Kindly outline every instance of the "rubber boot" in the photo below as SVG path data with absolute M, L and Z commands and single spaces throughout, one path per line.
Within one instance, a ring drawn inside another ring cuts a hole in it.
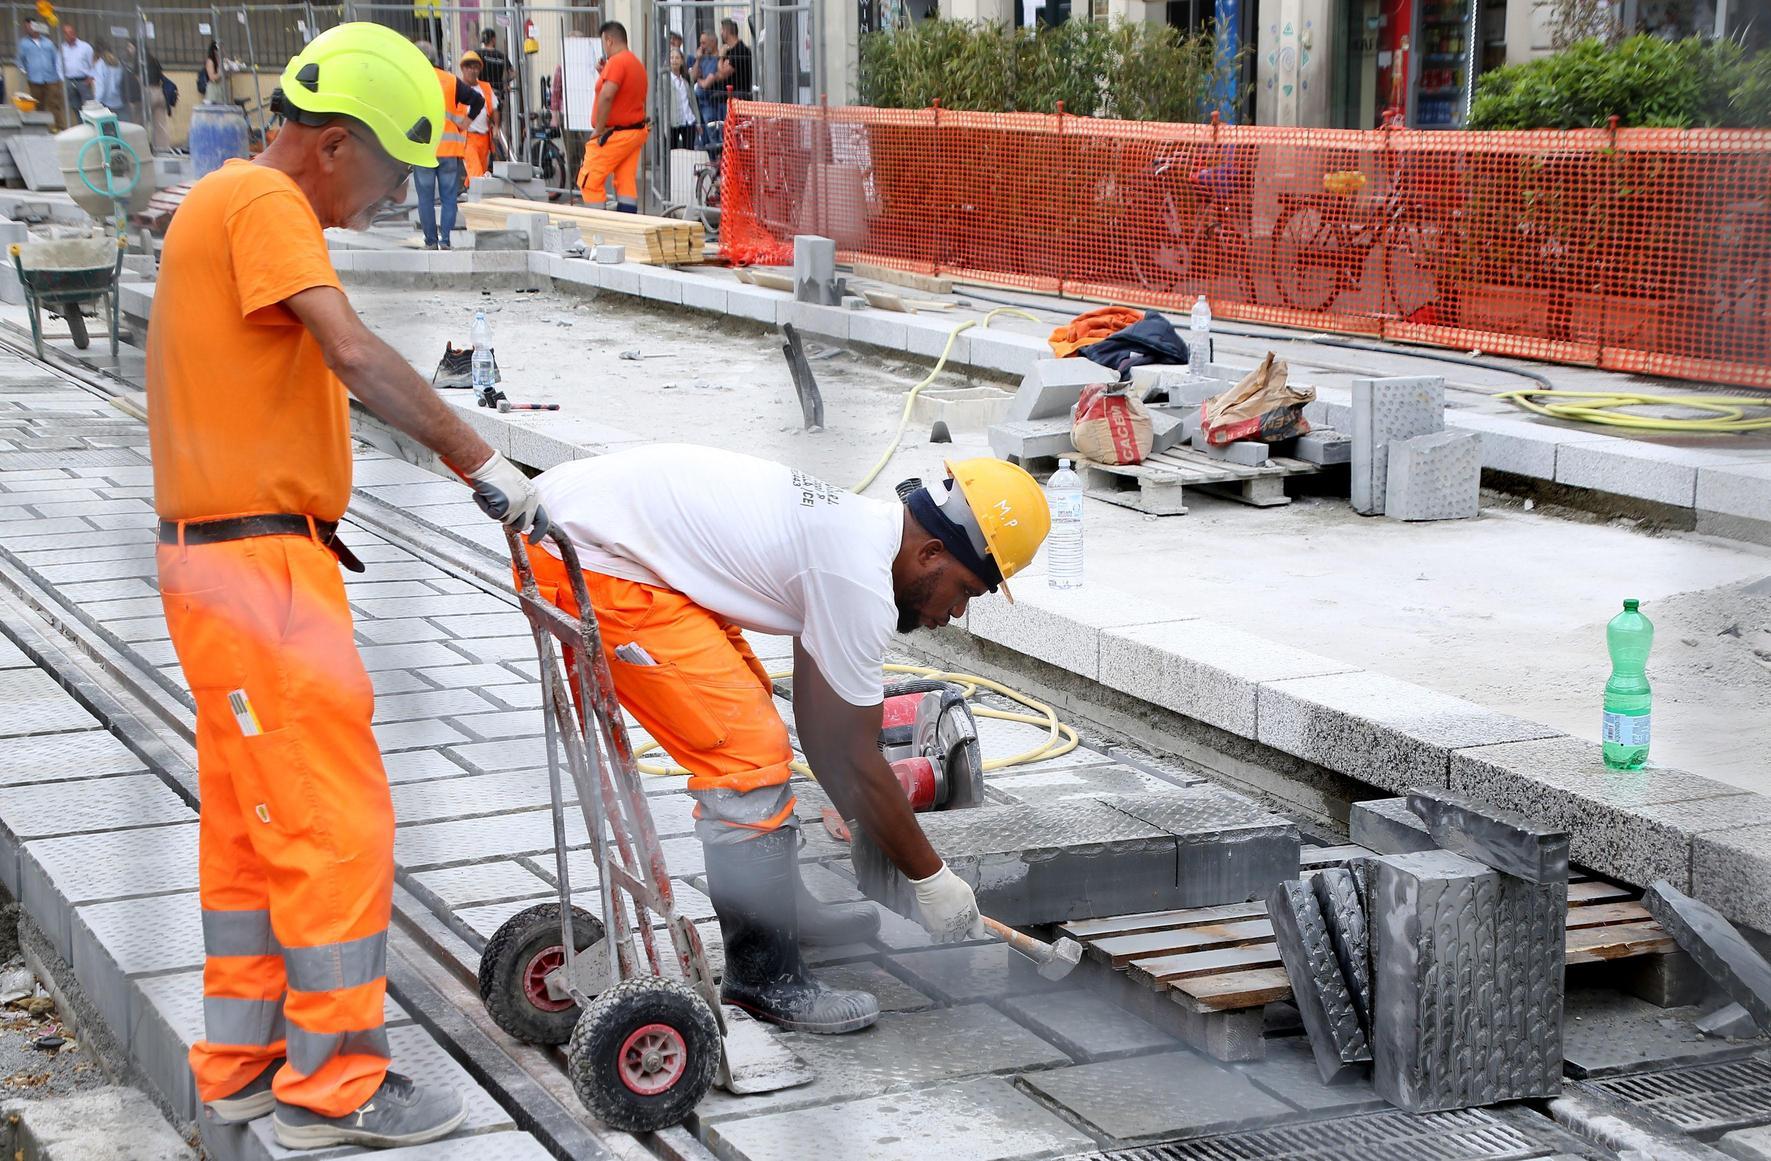
M 867 941 L 878 933 L 880 922 L 878 910 L 869 903 L 826 903 L 814 897 L 805 885 L 796 857 L 793 863 L 795 889 L 798 902 L 799 942 L 806 946 L 837 946 Z
M 791 1030 L 834 1035 L 864 1029 L 877 1021 L 879 1002 L 867 992 L 830 989 L 817 982 L 799 954 L 799 917 L 796 896 L 798 835 L 785 828 L 732 844 L 710 844 L 705 847 L 709 893 L 722 928 L 725 962 L 721 1000 L 737 1005 L 759 1019 Z

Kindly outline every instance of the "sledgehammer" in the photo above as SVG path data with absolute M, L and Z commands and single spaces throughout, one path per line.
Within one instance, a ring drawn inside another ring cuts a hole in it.
M 1065 978 L 1080 961 L 1082 949 L 1078 942 L 1065 936 L 1052 943 L 1046 943 L 1015 930 L 985 915 L 982 922 L 990 933 L 1035 963 L 1040 976 L 1051 981 Z

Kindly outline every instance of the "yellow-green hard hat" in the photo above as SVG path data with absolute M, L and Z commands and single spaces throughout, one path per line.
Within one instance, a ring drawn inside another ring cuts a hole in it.
M 355 118 L 371 130 L 384 150 L 402 164 L 426 167 L 436 166 L 436 147 L 444 120 L 443 97 L 437 74 L 420 50 L 399 33 L 378 23 L 355 22 L 338 25 L 320 34 L 286 64 L 274 102 L 275 109 L 292 120 L 313 123 L 335 114 Z

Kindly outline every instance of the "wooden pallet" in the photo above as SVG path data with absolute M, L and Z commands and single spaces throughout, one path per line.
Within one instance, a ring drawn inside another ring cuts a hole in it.
M 1191 1023 L 1175 1030 L 1196 1048 L 1216 1055 L 1213 1048 L 1235 1038 L 1211 1035 L 1212 1019 L 1247 1019 L 1267 1004 L 1291 999 L 1292 991 L 1275 944 L 1265 902 L 1255 902 L 1077 921 L 1060 926 L 1061 932 L 1084 944 L 1085 960 L 1097 976 L 1117 977 L 1111 982 L 1164 996 L 1193 1017 Z M 1568 966 L 1626 959 L 1676 951 L 1674 942 L 1639 902 L 1640 894 L 1629 888 L 1576 875 L 1570 882 L 1566 950 Z
M 628 261 L 658 265 L 681 265 L 705 261 L 705 228 L 701 222 L 623 213 L 509 197 L 497 197 L 459 204 L 461 218 L 471 229 L 504 229 L 511 214 L 545 212 L 554 224 L 575 224 L 588 245 L 599 242 L 626 246 Z
M 1076 461 L 1089 496 L 1154 515 L 1184 514 L 1183 490 L 1195 487 L 1261 508 L 1290 504 L 1284 485 L 1286 477 L 1318 473 L 1320 466 L 1289 457 L 1273 457 L 1259 468 L 1229 463 L 1188 447 L 1179 447 L 1155 454 L 1138 465 L 1107 464 L 1085 459 Z

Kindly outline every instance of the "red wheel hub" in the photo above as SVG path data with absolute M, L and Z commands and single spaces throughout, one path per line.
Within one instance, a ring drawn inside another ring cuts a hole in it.
M 620 1050 L 617 1066 L 621 1080 L 630 1091 L 642 1096 L 654 1096 L 669 1090 L 685 1074 L 688 1064 L 686 1042 L 677 1030 L 665 1024 L 651 1023 L 638 1028 L 627 1037 Z
M 575 1002 L 568 997 L 557 999 L 550 995 L 547 985 L 547 976 L 564 965 L 563 946 L 557 945 L 540 949 L 523 969 L 522 980 L 524 994 L 529 1003 L 539 1010 L 550 1013 L 563 1011 L 572 1007 Z

